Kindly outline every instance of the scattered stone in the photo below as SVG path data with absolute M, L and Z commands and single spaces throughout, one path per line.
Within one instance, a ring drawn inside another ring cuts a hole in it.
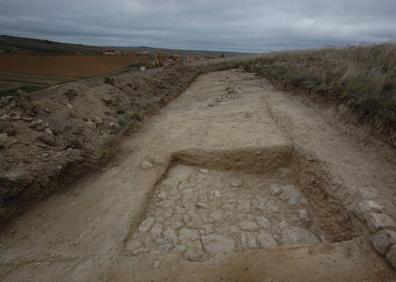
M 149 251 L 149 249 L 145 248 L 139 248 L 135 250 L 130 253 L 134 256 L 137 256 L 142 254 L 150 252 Z
M 170 251 L 173 247 L 173 245 L 168 243 L 163 243 L 165 244 L 160 244 L 159 248 L 158 246 L 158 251 L 161 253 L 166 253 Z
M 386 258 L 388 262 L 392 267 L 396 269 L 396 244 L 394 244 L 387 253 L 386 256 Z
M 209 253 L 210 254 L 228 254 L 234 251 L 235 245 L 234 240 L 231 238 L 227 236 L 216 234 L 211 234 L 213 235 L 203 236 L 202 238 L 202 242 L 204 246 L 205 251 Z
M 284 179 L 290 176 L 292 172 L 291 169 L 284 167 L 280 168 L 279 167 L 278 171 L 280 178 Z
M 282 189 L 277 185 L 273 184 L 271 184 L 271 192 L 272 196 L 277 196 L 281 194 L 282 193 Z
M 376 251 L 382 255 L 386 255 L 385 254 L 391 245 L 396 244 L 396 233 L 395 231 L 385 230 L 380 230 L 371 237 L 371 241 Z
M 241 245 L 243 249 L 254 249 L 258 247 L 258 245 L 256 237 L 254 233 L 246 232 L 242 232 L 241 235 Z
M 192 250 L 193 249 L 189 249 L 184 252 L 184 256 L 187 260 L 192 261 L 198 261 L 200 260 L 202 255 L 203 255 L 202 251 Z
M 109 127 L 110 127 L 114 129 L 119 129 L 121 127 L 118 123 L 112 122 L 109 123 Z
M 8 146 L 8 142 L 9 138 L 7 133 L 1 133 L 0 136 L 0 148 L 7 148 Z
M 196 230 L 186 228 L 182 228 L 179 232 L 179 239 L 182 244 L 186 246 L 188 246 L 192 241 L 199 240 L 200 238 L 199 232 Z
M 129 240 L 126 246 L 126 250 L 129 252 L 134 252 L 134 251 L 139 249 L 143 247 L 143 243 L 141 241 L 135 240 Z
M 96 128 L 96 123 L 92 121 L 86 121 L 85 124 L 86 126 L 92 128 Z
M 150 217 L 146 219 L 141 223 L 141 224 L 138 229 L 139 229 L 140 232 L 145 232 L 149 230 L 154 224 L 155 220 L 154 217 Z
M 154 264 L 153 268 L 156 269 L 160 266 L 160 261 L 155 261 Z
M 206 173 L 210 172 L 206 169 L 200 169 L 199 171 L 204 174 L 208 174 Z
M 73 106 L 69 103 L 66 103 L 66 107 L 70 110 L 73 110 Z
M 283 232 L 282 243 L 285 244 L 316 244 L 320 243 L 320 241 L 315 235 L 308 231 L 302 228 L 298 227 L 293 227 L 289 229 L 286 229 L 284 233 Z
M 150 232 L 153 238 L 156 238 L 160 236 L 162 232 L 163 228 L 162 229 L 162 225 L 161 223 L 157 223 L 151 228 L 151 232 Z
M 23 117 L 22 120 L 29 123 L 33 121 L 33 118 L 29 117 Z
M 272 228 L 272 224 L 271 221 L 270 221 L 266 218 L 262 216 L 258 216 L 257 218 L 256 216 L 256 222 L 257 224 L 265 229 L 270 229 Z
M 153 167 L 153 163 L 149 162 L 151 161 L 146 160 L 142 162 L 141 167 L 144 171 L 145 170 L 149 169 Z
M 10 121 L 11 120 L 11 116 L 7 114 L 3 114 L 0 118 L 1 121 Z
M 159 193 L 158 192 L 158 197 L 162 199 L 166 199 L 167 196 L 166 192 L 162 191 Z
M 256 222 L 245 220 L 238 222 L 238 225 L 241 230 L 248 231 L 257 231 L 261 228 L 255 223 Z
M 238 210 L 239 210 L 243 212 L 249 212 L 250 208 L 250 201 L 248 200 L 239 200 L 238 203 L 238 208 L 237 206 Z
M 69 101 L 72 101 L 77 95 L 78 94 L 76 90 L 74 89 L 68 89 L 64 94 Z
M 297 190 L 294 185 L 286 185 L 282 187 L 283 192 L 282 199 L 287 200 L 290 205 L 297 205 L 301 203 L 306 203 L 305 197 L 304 199 L 299 191 Z
M 298 215 L 301 221 L 306 224 L 310 223 L 310 221 L 311 221 L 307 210 L 305 208 L 303 209 L 299 209 L 298 211 Z
M 383 209 L 383 207 L 376 202 L 372 200 L 366 200 L 368 201 L 364 201 L 360 203 L 359 202 L 359 207 L 362 212 L 375 213 L 382 213 Z
M 212 212 L 210 216 L 215 220 L 222 220 L 223 218 L 224 212 L 221 210 L 217 210 L 213 212 Z
M 163 233 L 163 235 L 166 241 L 171 242 L 169 243 L 173 243 L 173 244 L 178 242 L 178 238 L 175 232 L 173 231 L 175 230 L 170 229 L 166 229 Z
M 240 187 L 244 184 L 243 183 L 241 179 L 235 179 L 231 181 L 230 185 L 235 188 Z
M 47 129 L 46 128 L 44 132 L 47 134 L 52 136 L 53 134 L 52 130 L 48 128 Z
M 56 140 L 54 136 L 46 134 L 42 134 L 37 137 L 37 140 L 40 141 L 45 144 L 52 146 L 56 146 Z
M 93 116 L 93 121 L 98 125 L 102 125 L 103 123 L 103 119 L 97 116 L 95 116 L 94 118 Z
M 372 232 L 373 231 L 374 232 L 381 229 L 389 229 L 396 228 L 396 225 L 394 221 L 388 216 L 384 214 L 376 213 L 370 213 L 368 216 L 368 225 Z
M 208 205 L 202 202 L 197 202 L 196 205 L 197 208 L 203 209 L 207 209 L 210 207 Z
M 270 233 L 264 232 L 260 232 L 257 236 L 257 240 L 259 244 L 260 247 L 265 248 L 269 248 L 277 246 L 277 244 L 273 237 Z
M 41 131 L 43 131 L 45 128 L 44 124 L 43 126 L 43 121 L 40 119 L 36 120 L 35 120 L 30 123 L 29 127 L 36 130 Z
M 186 247 L 182 245 L 177 245 L 174 249 L 175 252 L 177 253 L 181 253 L 185 251 L 186 249 Z

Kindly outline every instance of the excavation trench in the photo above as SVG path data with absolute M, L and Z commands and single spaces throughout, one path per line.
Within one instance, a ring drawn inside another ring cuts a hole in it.
M 340 203 L 326 194 L 327 185 L 324 171 L 312 165 L 291 146 L 275 146 L 268 148 L 252 148 L 228 151 L 205 151 L 191 149 L 174 154 L 172 162 L 163 178 L 156 185 L 139 224 L 133 229 L 125 246 L 126 254 L 134 256 L 175 253 L 191 261 L 205 261 L 218 254 L 225 255 L 251 249 L 268 249 L 283 245 L 308 245 L 349 240 L 361 234 L 359 225 Z

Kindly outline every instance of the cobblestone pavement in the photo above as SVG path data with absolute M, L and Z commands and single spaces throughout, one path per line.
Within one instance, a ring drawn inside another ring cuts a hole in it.
M 326 236 L 324 231 L 314 233 L 310 229 L 312 223 L 308 201 L 293 183 L 291 179 L 292 171 L 287 168 L 280 168 L 276 174 L 268 175 L 243 173 L 236 171 L 222 171 L 202 169 L 183 165 L 177 165 L 171 169 L 167 177 L 158 185 L 142 222 L 127 244 L 126 248 L 128 253 L 136 256 L 147 252 L 156 253 L 173 252 L 182 254 L 186 259 L 194 261 L 205 260 L 216 254 L 227 254 L 245 249 L 268 248 L 285 244 L 315 244 L 321 242 Z

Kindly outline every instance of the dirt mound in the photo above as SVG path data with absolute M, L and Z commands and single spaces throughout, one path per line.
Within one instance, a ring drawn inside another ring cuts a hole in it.
M 123 133 L 137 128 L 147 115 L 154 113 L 162 106 L 173 99 L 185 89 L 196 76 L 198 72 L 195 68 L 183 66 L 174 67 L 136 74 L 129 73 L 105 79 L 73 83 L 31 95 L 27 94 L 15 97 L 4 97 L 0 99 L 0 215 L 2 219 L 22 205 L 41 198 L 88 168 L 98 164 L 100 160 L 110 156 L 114 149 L 114 143 Z

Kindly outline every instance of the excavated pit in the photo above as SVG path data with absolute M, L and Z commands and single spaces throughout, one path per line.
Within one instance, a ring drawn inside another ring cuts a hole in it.
M 293 245 L 316 244 L 349 240 L 361 233 L 358 225 L 341 204 L 327 195 L 324 173 L 300 155 L 291 147 L 280 147 L 234 151 L 206 152 L 191 150 L 180 152 L 174 156 L 172 163 L 166 174 L 157 184 L 142 216 L 140 224 L 134 228 L 126 245 L 126 254 L 136 256 L 147 254 L 176 253 L 191 261 L 204 261 L 215 255 L 232 253 L 252 249 L 266 249 L 284 245 Z

